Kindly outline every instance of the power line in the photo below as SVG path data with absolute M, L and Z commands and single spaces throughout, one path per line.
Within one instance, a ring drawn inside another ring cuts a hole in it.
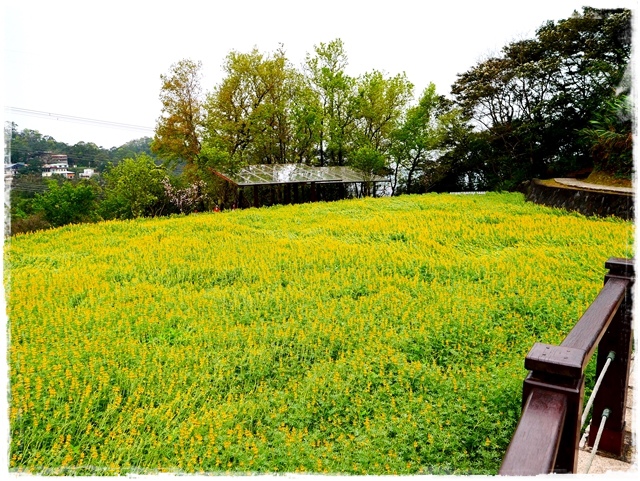
M 119 147 L 112 150 L 108 149 L 103 149 L 94 153 L 86 153 L 79 155 L 78 154 L 62 152 L 58 153 L 53 152 L 52 155 L 66 155 L 69 161 L 75 162 L 82 161 L 90 161 L 105 162 L 112 161 L 115 159 L 111 156 L 118 153 Z M 17 148 L 13 148 L 7 151 L 12 154 L 29 154 L 32 156 L 25 160 L 32 160 L 50 151 L 37 151 L 29 149 Z M 143 150 L 139 152 L 135 151 L 130 152 L 134 155 L 140 153 L 144 153 L 153 157 L 153 155 Z M 61 151 L 65 149 L 57 149 Z
M 105 127 L 154 132 L 156 130 L 149 127 L 131 124 L 94 119 L 68 115 L 41 111 L 7 106 L 6 110 L 16 114 L 49 119 L 93 125 Z

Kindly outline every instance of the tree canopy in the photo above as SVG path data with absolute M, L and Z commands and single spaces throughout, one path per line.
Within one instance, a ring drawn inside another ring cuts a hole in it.
M 614 96 L 616 88 L 622 80 L 630 58 L 631 45 L 630 26 L 631 14 L 629 10 L 619 9 L 602 10 L 585 7 L 581 14 L 576 12 L 570 18 L 556 22 L 549 21 L 539 28 L 535 38 L 512 42 L 504 47 L 500 55 L 484 60 L 459 76 L 451 90 L 456 102 L 476 128 L 472 134 L 482 145 L 483 157 L 469 158 L 474 163 L 463 165 L 461 171 L 451 172 L 452 176 L 481 177 L 486 188 L 510 188 L 525 179 L 561 174 L 593 165 L 590 144 L 581 133 Z M 463 144 L 459 144 L 457 156 L 462 157 Z
M 630 171 L 630 120 L 615 122 L 614 107 L 622 112 L 615 89 L 620 83 L 629 62 L 631 46 L 630 10 L 585 8 L 565 20 L 547 22 L 538 29 L 534 38 L 515 41 L 505 45 L 499 54 L 486 59 L 460 74 L 452 87 L 450 98 L 437 94 L 435 86 L 429 86 L 416 101 L 413 96 L 413 86 L 403 73 L 390 76 L 375 69 L 353 78 L 347 73 L 348 57 L 341 39 L 315 45 L 300 70 L 292 67 L 283 48 L 267 54 L 255 49 L 247 53 L 231 51 L 224 62 L 225 77 L 206 97 L 201 126 L 202 151 L 199 165 L 231 172 L 250 164 L 300 162 L 318 166 L 347 165 L 370 174 L 391 174 L 392 193 L 423 192 L 428 190 L 513 189 L 529 178 L 562 175 L 587 167 L 605 168 L 628 175 Z M 611 131 L 619 134 L 614 141 Z
M 162 107 L 162 114 L 158 119 L 154 139 L 150 149 L 160 157 L 174 165 L 182 161 L 190 165 L 195 162 L 200 152 L 201 147 L 202 105 L 200 79 L 201 62 L 196 62 L 184 59 L 171 66 L 169 75 L 161 75 L 162 85 L 160 96 Z

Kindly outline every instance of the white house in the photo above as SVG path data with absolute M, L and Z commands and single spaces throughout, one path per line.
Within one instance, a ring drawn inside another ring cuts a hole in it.
M 66 154 L 55 154 L 49 156 L 45 162 L 42 167 L 42 177 L 50 177 L 53 175 L 62 175 L 70 179 L 74 178 L 74 172 L 68 170 L 68 159 Z
M 79 174 L 79 177 L 82 179 L 87 179 L 95 175 L 95 170 L 91 168 L 85 168 L 83 172 Z

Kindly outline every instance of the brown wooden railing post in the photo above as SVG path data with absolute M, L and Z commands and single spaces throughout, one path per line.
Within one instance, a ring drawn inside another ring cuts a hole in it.
M 592 419 L 596 421 L 591 427 L 588 441 L 589 445 L 593 446 L 603 411 L 608 408 L 611 412 L 606 422 L 598 449 L 618 456 L 622 454 L 624 443 L 624 436 L 627 388 L 629 382 L 630 358 L 632 343 L 632 287 L 635 275 L 633 260 L 610 258 L 605 265 L 610 271 L 605 277 L 605 284 L 611 279 L 617 278 L 630 280 L 623 301 L 598 345 L 596 378 L 600 374 L 607 359 L 609 352 L 613 351 L 615 355 L 602 382 L 600 389 L 595 398 Z
M 591 429 L 589 443 L 595 442 L 602 413 L 607 408 L 610 412 L 600 442 L 600 449 L 617 455 L 621 454 L 624 441 L 624 419 L 629 376 L 632 335 L 631 317 L 632 313 L 632 287 L 634 280 L 634 260 L 611 258 L 604 264 L 609 270 L 603 288 L 560 346 L 536 343 L 526 357 L 524 366 L 530 371 L 523 385 L 523 411 L 515 433 L 505 455 L 499 474 L 506 475 L 530 475 L 551 473 L 575 473 L 577 469 L 584 391 L 584 375 L 586 367 L 597 349 L 597 377 L 602 371 L 610 352 L 615 352 L 615 357 L 603 379 L 595 399 L 593 417 L 597 424 Z
M 584 394 L 584 378 L 582 366 L 586 354 L 584 350 L 536 343 L 525 359 L 525 368 L 532 370 L 524 381 L 523 392 L 523 398 L 529 394 L 533 388 L 539 388 L 564 394 L 567 401 L 567 410 L 558 447 L 556 461 L 552 470 L 557 473 L 575 473 L 577 468 L 580 432 L 580 423 Z

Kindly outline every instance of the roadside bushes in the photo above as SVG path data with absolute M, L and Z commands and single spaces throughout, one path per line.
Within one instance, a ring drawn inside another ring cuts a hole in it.
M 10 231 L 12 235 L 20 233 L 37 231 L 72 223 L 91 222 L 98 220 L 97 208 L 99 195 L 101 190 L 97 183 L 89 181 L 71 182 L 53 179 L 48 181 L 47 189 L 43 191 L 30 196 L 21 196 L 12 194 L 11 204 L 11 224 Z
M 111 219 L 115 218 L 128 219 L 146 216 L 153 216 L 162 215 L 167 210 L 168 204 L 162 181 L 168 175 L 165 167 L 156 165 L 152 158 L 145 154 L 141 154 L 135 158 L 125 159 L 115 166 L 109 165 L 104 175 L 105 183 L 105 197 L 100 207 L 100 213 L 103 219 Z
M 70 224 L 113 219 L 131 219 L 139 217 L 151 217 L 174 214 L 188 214 L 194 211 L 205 210 L 208 197 L 206 184 L 201 181 L 190 183 L 185 177 L 171 174 L 165 166 L 156 164 L 152 158 L 144 153 L 132 158 L 124 159 L 116 165 L 109 164 L 100 182 L 92 180 L 71 181 L 61 178 L 48 180 L 47 189 L 40 193 L 25 195 L 20 191 L 11 193 L 11 235 Z
M 58 227 L 66 224 L 95 221 L 96 217 L 97 186 L 89 182 L 85 182 L 74 184 L 66 182 L 59 184 L 56 180 L 49 181 L 48 190 L 41 194 L 37 194 L 33 202 L 33 208 L 35 212 L 41 212 L 44 219 L 54 227 Z

